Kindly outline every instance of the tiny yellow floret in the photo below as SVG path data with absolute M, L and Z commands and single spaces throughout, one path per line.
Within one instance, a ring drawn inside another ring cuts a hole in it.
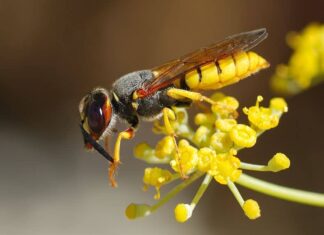
M 205 126 L 200 126 L 196 131 L 193 137 L 193 139 L 194 143 L 200 147 L 207 147 L 205 146 L 209 145 L 210 135 L 211 131 L 210 128 L 209 128 Z
M 288 157 L 285 154 L 281 153 L 276 153 L 268 163 L 268 167 L 271 171 L 276 172 L 287 169 L 290 167 L 290 161 Z
M 152 150 L 152 149 L 146 142 L 142 142 L 144 143 L 141 143 L 135 146 L 134 150 L 133 152 L 135 157 L 139 158 L 143 158 L 146 154 L 147 152 Z
M 171 156 L 175 149 L 175 147 L 173 139 L 171 136 L 167 136 L 165 137 L 157 143 L 155 150 L 156 157 L 162 159 L 166 157 Z
M 195 117 L 195 124 L 198 125 L 205 125 L 209 126 L 213 125 L 213 124 L 215 121 L 215 116 L 213 114 L 209 113 L 198 113 Z
M 216 156 L 216 152 L 209 148 L 205 147 L 200 149 L 199 148 L 198 155 L 198 164 L 197 166 L 198 170 L 203 171 L 201 172 L 206 172 L 210 170 L 210 164 L 215 160 Z
M 225 132 L 229 132 L 237 123 L 238 122 L 234 119 L 218 119 L 217 121 L 216 119 L 215 125 L 218 130 Z
M 228 133 L 222 132 L 217 132 L 213 134 L 210 139 L 210 146 L 215 150 L 218 152 L 222 152 L 221 153 L 229 151 L 230 148 L 233 147 L 234 144 Z
M 267 130 L 276 127 L 279 123 L 279 118 L 277 115 L 273 114 L 271 109 L 262 107 L 253 106 L 248 109 L 248 118 L 251 124 L 252 124 L 256 127 L 261 130 Z
M 254 146 L 256 142 L 257 136 L 255 130 L 248 126 L 243 124 L 239 124 L 237 125 L 231 129 L 230 133 L 230 137 L 236 145 L 240 147 L 244 147 L 249 148 Z
M 151 213 L 150 208 L 150 206 L 145 204 L 136 204 L 132 203 L 126 208 L 125 213 L 126 217 L 129 219 L 135 219 L 137 218 L 146 216 L 150 214 Z
M 228 154 L 217 154 L 216 159 L 215 157 L 211 163 L 211 169 L 207 172 L 211 175 L 215 177 L 214 178 L 218 183 L 226 185 L 229 179 L 233 182 L 235 182 L 240 176 L 242 172 L 242 171 L 238 169 L 240 166 L 240 162 L 239 158 L 227 153 Z
M 271 109 L 282 112 L 288 112 L 288 106 L 286 102 L 283 98 L 274 98 L 270 100 L 270 109 Z
M 245 201 L 242 207 L 244 211 L 246 216 L 250 219 L 253 220 L 259 218 L 261 216 L 261 212 L 260 208 L 258 204 L 255 200 L 251 199 L 249 199 Z
M 237 110 L 239 106 L 239 103 L 234 97 L 226 96 L 223 98 L 219 98 L 221 99 L 217 100 L 216 104 L 212 105 L 212 109 L 211 107 L 212 112 L 225 118 L 233 116 L 233 115 L 236 116 L 236 110 Z
M 146 187 L 150 186 L 154 186 L 157 192 L 155 196 L 154 197 L 155 199 L 159 199 L 160 195 L 160 187 L 168 183 L 172 178 L 172 174 L 167 170 L 166 170 L 156 167 L 153 168 L 146 168 L 144 172 L 143 181 Z
M 175 209 L 174 211 L 175 217 L 178 222 L 183 223 L 185 222 L 191 217 L 192 213 L 192 207 L 188 204 L 178 204 Z
M 174 171 L 179 172 L 180 172 L 179 165 L 180 164 L 181 164 L 181 168 L 183 173 L 186 174 L 190 173 L 192 171 L 196 168 L 198 161 L 198 151 L 195 147 L 191 146 L 187 140 L 183 139 L 179 141 L 178 148 L 178 152 L 179 156 L 178 157 L 179 163 L 176 158 L 170 161 L 170 165 Z M 176 154 L 177 153 L 173 154 L 176 155 Z
M 214 93 L 209 97 L 213 100 L 216 101 L 218 101 L 224 98 L 225 96 L 226 95 L 221 92 L 216 92 Z

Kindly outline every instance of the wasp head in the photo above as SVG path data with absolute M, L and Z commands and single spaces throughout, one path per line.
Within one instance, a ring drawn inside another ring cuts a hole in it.
M 111 103 L 109 97 L 108 93 L 105 89 L 101 88 L 96 88 L 88 94 L 81 99 L 79 106 L 79 110 L 81 118 L 81 127 L 91 136 L 93 140 L 97 141 L 98 140 L 107 133 L 109 133 L 110 128 L 113 124 L 113 111 Z M 93 149 L 93 144 L 90 143 L 89 138 L 84 135 L 85 148 L 89 149 Z

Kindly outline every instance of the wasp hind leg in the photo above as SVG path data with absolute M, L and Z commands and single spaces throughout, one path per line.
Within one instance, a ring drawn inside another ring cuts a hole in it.
M 183 172 L 183 168 L 182 165 L 178 148 L 176 140 L 176 135 L 174 130 L 170 122 L 170 120 L 175 120 L 176 118 L 176 116 L 173 110 L 169 108 L 165 107 L 167 108 L 163 108 L 162 112 L 163 114 L 163 119 L 165 128 L 168 135 L 172 137 L 175 148 L 175 159 L 179 167 L 179 172 L 182 178 L 185 179 L 189 177 Z
M 225 110 L 226 110 L 230 113 L 232 113 L 233 117 L 237 117 L 239 115 L 238 114 L 235 109 L 232 108 L 223 103 L 216 101 L 213 100 L 205 96 L 198 92 L 194 92 L 181 89 L 173 88 L 172 88 L 167 91 L 167 95 L 172 98 L 177 100 L 186 98 L 191 100 L 193 101 L 206 102 L 211 105 L 220 107 Z
M 205 96 L 198 92 L 194 92 L 181 89 L 175 88 L 170 88 L 167 92 L 167 94 L 168 96 L 177 100 L 185 98 L 189 99 L 193 101 L 203 101 L 213 105 L 217 103 L 213 100 Z
M 137 118 L 131 123 L 131 127 L 130 127 L 124 131 L 123 131 L 119 133 L 115 144 L 113 157 L 114 161 L 114 162 L 111 163 L 109 167 L 109 180 L 111 184 L 112 187 L 117 187 L 117 183 L 115 179 L 115 177 L 118 167 L 120 164 L 120 148 L 121 142 L 123 139 L 128 140 L 132 139 L 135 135 L 136 130 L 138 125 L 138 120 Z

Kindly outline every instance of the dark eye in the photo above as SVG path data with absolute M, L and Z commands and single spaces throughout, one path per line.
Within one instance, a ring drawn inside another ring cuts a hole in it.
M 103 91 L 103 89 L 96 89 L 83 99 L 83 102 L 81 106 L 81 117 L 83 121 L 86 121 L 87 126 L 85 126 L 88 130 L 89 134 L 97 141 L 109 125 L 112 117 L 112 108 L 109 97 L 107 92 Z M 82 107 L 85 107 L 84 110 Z
M 101 134 L 105 127 L 105 118 L 104 113 L 100 104 L 100 103 L 95 100 L 93 100 L 93 101 L 89 103 L 87 115 L 89 128 L 95 133 L 99 135 Z

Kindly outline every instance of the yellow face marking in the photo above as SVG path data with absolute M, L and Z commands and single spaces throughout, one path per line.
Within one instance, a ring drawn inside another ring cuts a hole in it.
M 236 67 L 233 58 L 230 56 L 227 57 L 218 61 L 221 72 L 219 76 L 220 76 L 220 80 L 221 82 L 225 82 L 229 80 L 234 78 L 236 74 Z
M 201 71 L 202 78 L 200 84 L 199 83 L 199 88 L 200 88 L 208 87 L 219 82 L 219 80 L 218 71 L 216 66 L 215 63 L 210 63 L 200 67 Z
M 198 87 L 199 83 L 199 75 L 197 71 L 198 70 L 194 70 L 190 72 L 185 74 L 185 80 L 186 84 L 190 89 L 194 89 Z

